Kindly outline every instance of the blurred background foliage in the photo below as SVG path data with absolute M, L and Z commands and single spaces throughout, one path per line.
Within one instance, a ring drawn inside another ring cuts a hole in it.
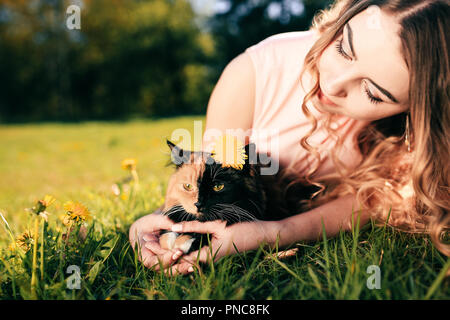
M 0 0 L 0 122 L 67 121 L 90 120 L 120 120 L 139 117 L 152 118 L 205 113 L 209 97 L 224 67 L 236 56 L 252 45 L 271 35 L 284 32 L 307 30 L 315 13 L 330 4 L 329 0 L 97 0 Z M 81 10 L 81 30 L 68 30 L 66 23 L 70 15 L 65 11 L 71 4 L 78 5 Z

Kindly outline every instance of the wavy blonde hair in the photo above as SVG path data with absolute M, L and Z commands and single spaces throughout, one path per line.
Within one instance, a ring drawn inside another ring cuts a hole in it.
M 390 225 L 406 232 L 421 233 L 429 233 L 436 248 L 444 254 L 450 257 L 450 246 L 443 241 L 450 224 L 449 207 L 449 158 L 450 142 L 448 130 L 450 121 L 449 94 L 449 24 L 450 10 L 448 0 L 342 0 L 334 3 L 329 9 L 319 12 L 314 18 L 312 28 L 320 33 L 320 37 L 307 54 L 302 73 L 309 72 L 316 83 L 306 95 L 302 104 L 302 110 L 314 126 L 300 142 L 301 146 L 313 154 L 318 160 L 303 180 L 320 188 L 306 204 L 311 208 L 347 194 L 354 194 L 359 205 L 380 223 Z M 396 17 L 401 27 L 399 34 L 402 45 L 403 55 L 408 67 L 410 76 L 409 111 L 372 122 L 360 132 L 357 142 L 364 160 L 355 168 L 349 168 L 339 160 L 336 154 L 342 143 L 335 131 L 329 125 L 334 115 L 329 114 L 325 120 L 325 125 L 327 132 L 338 140 L 330 155 L 338 172 L 315 179 L 312 177 L 319 167 L 320 155 L 316 147 L 309 144 L 307 140 L 317 128 L 318 121 L 311 113 L 306 105 L 319 91 L 319 74 L 317 68 L 317 62 L 324 49 L 339 36 L 345 24 L 353 17 L 373 5 L 378 6 L 381 10 Z M 408 117 L 411 148 L 411 153 L 404 144 Z M 296 163 L 285 169 L 285 174 L 291 173 Z M 410 196 L 405 194 L 409 187 Z

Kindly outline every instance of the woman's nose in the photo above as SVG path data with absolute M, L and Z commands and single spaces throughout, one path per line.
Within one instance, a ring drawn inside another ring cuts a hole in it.
M 323 91 L 326 95 L 338 97 L 346 97 L 351 86 L 354 80 L 355 76 L 352 70 L 347 66 L 343 66 L 340 68 L 335 67 L 335 69 L 329 73 L 326 78 L 321 85 Z
M 330 96 L 341 97 L 341 98 L 346 96 L 347 94 L 348 89 L 347 85 L 347 81 L 341 77 L 337 76 L 339 77 L 333 77 L 326 80 L 322 86 L 322 90 L 326 95 Z

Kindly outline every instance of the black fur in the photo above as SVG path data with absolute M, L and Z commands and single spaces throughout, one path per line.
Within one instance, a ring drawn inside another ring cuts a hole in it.
M 231 167 L 222 167 L 222 163 L 216 163 L 210 154 L 199 152 L 207 162 L 202 176 L 197 182 L 199 188 L 198 207 L 202 214 L 198 216 L 188 213 L 180 206 L 176 206 L 164 212 L 172 221 L 177 222 L 198 220 L 205 221 L 223 220 L 228 225 L 239 222 L 261 220 L 279 220 L 300 212 L 304 210 L 298 201 L 304 199 L 317 189 L 315 187 L 300 185 L 290 189 L 290 193 L 286 193 L 285 188 L 288 182 L 281 179 L 279 174 L 269 176 L 259 174 L 262 167 L 270 166 L 270 162 L 266 165 L 250 163 L 250 159 L 260 159 L 256 152 L 256 145 L 252 143 L 245 146 L 245 150 L 248 157 L 241 171 Z M 191 151 L 183 150 L 168 140 L 166 141 L 172 152 L 172 160 L 178 170 L 190 157 Z M 205 235 L 193 234 L 196 239 L 190 250 L 197 248 L 200 241 L 204 245 L 208 243 Z M 224 183 L 224 189 L 218 192 L 214 191 L 213 186 L 217 183 Z

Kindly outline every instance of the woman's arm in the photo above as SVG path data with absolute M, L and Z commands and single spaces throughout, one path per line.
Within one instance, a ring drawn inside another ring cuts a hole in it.
M 133 223 L 129 231 L 129 240 L 131 245 L 134 250 L 137 250 L 139 260 L 147 267 L 155 267 L 155 270 L 159 270 L 160 265 L 165 268 L 171 265 L 181 256 L 183 252 L 177 249 L 171 250 L 162 249 L 159 243 L 159 235 L 162 230 L 170 229 L 174 223 L 164 215 L 161 214 L 164 204 L 154 212 L 140 218 Z
M 212 93 L 208 104 L 206 124 L 206 129 L 216 129 L 224 133 L 226 129 L 240 129 L 245 132 L 251 129 L 253 118 L 255 88 L 255 77 L 253 64 L 248 54 L 244 52 L 232 60 L 226 67 L 222 73 Z M 140 260 L 148 267 L 155 265 L 157 270 L 159 266 L 160 261 L 164 267 L 169 266 L 179 258 L 181 251 L 174 250 L 170 251 L 161 248 L 158 241 L 160 231 L 164 229 L 169 229 L 173 223 L 166 217 L 155 213 L 142 217 L 133 223 L 129 232 L 129 239 L 133 248 L 137 247 L 141 251 Z M 160 212 L 163 206 L 156 211 Z
M 215 129 L 220 130 L 223 134 L 228 129 L 240 129 L 247 133 L 252 128 L 255 96 L 255 74 L 253 64 L 249 55 L 245 51 L 235 58 L 227 65 L 217 83 L 210 97 L 207 110 L 206 119 L 206 130 Z M 248 143 L 250 132 L 245 138 L 245 142 Z
M 178 232 L 186 232 L 207 233 L 211 234 L 212 252 L 216 254 L 216 260 L 223 256 L 236 253 L 236 249 L 240 252 L 257 249 L 263 242 L 274 248 L 277 242 L 279 247 L 283 247 L 299 241 L 316 241 L 322 237 L 322 220 L 325 227 L 325 231 L 328 238 L 335 236 L 341 230 L 350 231 L 352 227 L 352 209 L 354 225 L 356 228 L 358 216 L 360 213 L 360 227 L 369 222 L 369 214 L 365 211 L 359 211 L 354 196 L 350 195 L 329 202 L 312 210 L 278 221 L 264 221 L 237 223 L 227 227 L 223 221 L 202 222 L 195 221 L 185 222 L 172 226 L 172 230 Z M 199 252 L 195 251 L 184 257 L 171 267 L 171 273 L 185 273 L 192 272 Z M 211 259 L 211 252 L 209 247 L 203 247 L 200 251 L 199 260 L 205 262 Z
M 353 225 L 356 226 L 358 217 L 360 214 L 359 221 L 360 227 L 369 221 L 370 217 L 367 211 L 360 210 L 353 195 L 349 195 L 331 201 L 311 210 L 282 220 L 278 222 L 273 223 L 268 232 L 269 237 L 266 242 L 273 245 L 279 234 L 279 246 L 285 246 L 298 241 L 316 241 L 322 238 L 322 220 L 324 225 L 327 238 L 332 237 L 338 234 L 340 230 L 347 231 L 351 231 L 352 227 L 352 215 L 353 217 Z

